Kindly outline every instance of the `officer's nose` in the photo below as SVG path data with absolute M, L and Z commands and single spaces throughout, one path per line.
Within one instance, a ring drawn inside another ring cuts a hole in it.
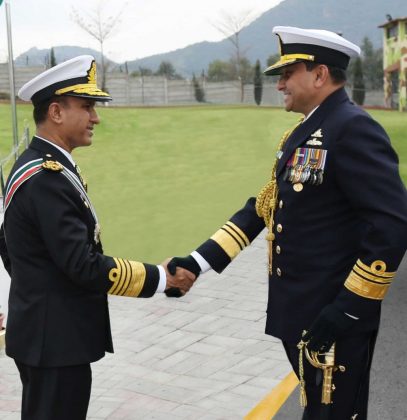
M 285 87 L 285 81 L 283 77 L 284 76 L 280 76 L 277 83 L 277 89 L 278 91 L 282 91 Z
M 100 118 L 97 113 L 95 109 L 93 109 L 93 112 L 91 114 L 91 122 L 95 124 L 99 124 L 100 122 Z

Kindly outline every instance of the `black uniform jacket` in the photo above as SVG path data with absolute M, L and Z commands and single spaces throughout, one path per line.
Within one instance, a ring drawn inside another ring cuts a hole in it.
M 274 218 L 273 269 L 269 279 L 269 293 L 266 332 L 287 341 L 298 342 L 304 329 L 308 328 L 324 306 L 332 302 L 345 312 L 360 318 L 353 331 L 377 329 L 379 321 L 381 302 L 405 253 L 407 241 L 407 194 L 398 172 L 398 159 L 383 128 L 361 109 L 349 101 L 344 89 L 339 89 L 327 98 L 306 121 L 301 124 L 289 137 L 277 166 L 278 201 Z M 265 227 L 264 221 L 256 214 L 255 199 L 251 198 L 223 227 L 197 249 L 216 271 L 221 272 L 240 251 L 252 241 Z
M 158 267 L 103 255 L 101 243 L 95 240 L 95 220 L 84 194 L 79 192 L 61 171 L 43 169 L 23 183 L 15 193 L 6 211 L 0 244 L 3 261 L 11 276 L 8 319 L 6 333 L 6 351 L 9 356 L 28 365 L 47 367 L 75 365 L 96 361 L 113 350 L 108 309 L 107 292 L 121 295 L 147 297 L 153 295 L 158 285 L 159 274 Z M 75 181 L 79 178 L 69 160 L 56 148 L 40 139 L 34 137 L 29 147 L 16 162 L 8 179 L 7 189 L 14 174 L 28 162 L 42 158 L 46 161 L 56 161 L 75 174 Z

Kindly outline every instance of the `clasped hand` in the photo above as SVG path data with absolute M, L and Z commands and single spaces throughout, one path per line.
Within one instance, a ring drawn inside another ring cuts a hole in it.
M 161 264 L 166 271 L 167 279 L 167 284 L 165 292 L 168 297 L 180 297 L 186 294 L 190 289 L 199 275 L 199 266 L 191 256 L 183 258 L 180 257 L 168 258 Z M 193 260 L 192 265 L 189 261 L 189 258 Z

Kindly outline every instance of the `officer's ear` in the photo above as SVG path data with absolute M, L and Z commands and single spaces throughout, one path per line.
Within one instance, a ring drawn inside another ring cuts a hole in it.
M 327 66 L 325 65 L 318 65 L 318 66 L 314 68 L 314 72 L 315 80 L 314 78 L 315 87 L 322 87 L 326 82 L 329 77 L 329 70 Z
M 54 101 L 56 102 L 51 102 L 48 109 L 48 118 L 53 122 L 59 125 L 62 121 L 62 117 L 64 106 L 64 105 L 63 101 Z

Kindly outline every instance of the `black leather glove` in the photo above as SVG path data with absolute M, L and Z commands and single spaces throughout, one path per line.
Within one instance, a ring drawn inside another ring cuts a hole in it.
M 201 270 L 199 265 L 193 257 L 190 255 L 186 257 L 175 257 L 171 259 L 167 266 L 168 270 L 171 275 L 175 275 L 177 266 L 183 268 L 193 273 L 197 278 L 199 275 Z M 183 295 L 180 289 L 175 287 L 171 287 L 165 291 L 166 297 L 179 297 L 183 296 Z
M 354 319 L 347 315 L 333 304 L 329 304 L 322 310 L 302 339 L 304 342 L 308 342 L 307 347 L 310 351 L 317 351 L 321 352 L 328 351 L 336 340 L 344 336 L 359 320 Z
M 175 257 L 171 259 L 167 266 L 170 273 L 170 274 L 175 275 L 176 271 L 176 267 L 180 267 L 185 269 L 193 273 L 197 277 L 199 276 L 201 269 L 199 265 L 194 258 L 190 255 L 186 256 L 188 257 Z

